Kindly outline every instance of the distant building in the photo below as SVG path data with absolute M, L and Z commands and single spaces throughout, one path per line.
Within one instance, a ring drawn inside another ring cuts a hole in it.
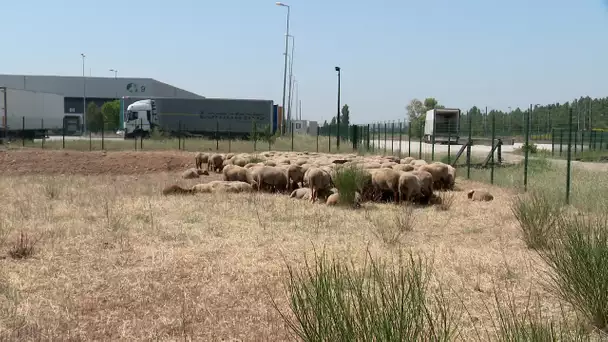
M 317 135 L 318 125 L 317 121 L 301 120 L 293 120 L 294 128 L 294 134 L 300 134 L 304 135 L 304 134 L 316 136 Z
M 100 107 L 106 102 L 114 100 L 123 96 L 154 97 L 168 97 L 191 98 L 199 99 L 205 97 L 176 87 L 150 78 L 95 77 L 67 76 L 23 75 L 14 75 L 0 74 L 0 87 L 4 87 L 59 94 L 64 96 L 64 113 L 74 115 L 83 115 L 83 98 L 86 97 L 86 103 L 94 102 Z

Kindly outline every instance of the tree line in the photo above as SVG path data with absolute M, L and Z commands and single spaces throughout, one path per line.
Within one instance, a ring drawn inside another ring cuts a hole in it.
M 470 124 L 473 136 L 492 136 L 492 122 L 494 121 L 496 134 L 499 136 L 503 135 L 516 136 L 525 134 L 526 116 L 530 112 L 530 135 L 535 136 L 541 136 L 551 134 L 553 130 L 567 130 L 569 121 L 569 109 L 573 111 L 572 130 L 577 131 L 608 130 L 608 97 L 600 98 L 592 98 L 587 96 L 563 103 L 541 104 L 532 104 L 531 108 L 510 108 L 506 111 L 483 106 L 474 106 L 466 110 L 461 108 L 460 129 L 461 134 L 469 131 Z M 404 135 L 411 131 L 412 136 L 421 137 L 423 130 L 427 111 L 431 109 L 447 108 L 432 96 L 423 100 L 413 98 L 406 106 L 406 117 L 402 126 Z M 350 121 L 350 108 L 345 104 L 341 111 L 340 124 L 340 135 L 348 136 Z M 326 119 L 319 132 L 323 135 L 336 135 L 336 117 L 334 116 L 329 123 Z M 372 125 L 372 131 L 384 132 L 384 121 L 378 125 Z M 392 128 L 390 122 L 386 127 L 390 132 Z M 394 129 L 398 129 L 397 124 Z

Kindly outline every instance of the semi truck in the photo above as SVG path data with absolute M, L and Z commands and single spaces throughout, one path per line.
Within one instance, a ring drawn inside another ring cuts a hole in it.
M 272 100 L 208 98 L 196 99 L 172 98 L 148 98 L 128 104 L 124 119 L 124 139 L 136 137 L 148 137 L 155 129 L 169 135 L 216 137 L 230 136 L 236 138 L 248 138 L 255 125 L 258 132 L 269 126 L 274 130 L 274 106 Z
M 452 108 L 443 108 L 441 109 L 432 109 L 427 111 L 426 114 L 424 130 L 424 141 L 428 143 L 436 142 L 437 143 L 458 144 L 459 134 L 460 115 L 461 113 L 460 109 Z
M 6 87 L 0 87 L 0 113 L 2 120 L 0 127 L 0 137 L 10 140 L 18 138 L 32 140 L 36 138 L 40 138 L 47 137 L 49 132 L 57 133 L 61 134 L 63 132 L 70 135 L 76 134 L 80 132 L 81 120 L 81 115 L 66 115 L 64 111 L 64 97 L 59 94 L 41 92 L 10 88 Z

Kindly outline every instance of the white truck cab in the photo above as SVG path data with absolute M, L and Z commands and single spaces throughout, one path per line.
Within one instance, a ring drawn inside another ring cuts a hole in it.
M 125 138 L 144 136 L 148 136 L 157 121 L 156 118 L 156 110 L 154 100 L 148 99 L 144 100 L 140 100 L 133 103 L 127 107 L 126 117 L 124 118 L 125 126 L 125 130 L 124 134 Z

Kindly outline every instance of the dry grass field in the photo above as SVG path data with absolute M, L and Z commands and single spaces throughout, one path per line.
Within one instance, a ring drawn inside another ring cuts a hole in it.
M 459 329 L 459 341 L 497 339 L 496 297 L 503 304 L 512 299 L 522 311 L 531 297 L 539 301 L 543 319 L 573 317 L 574 311 L 543 285 L 550 270 L 536 252 L 527 247 L 510 207 L 517 194 L 507 170 L 497 171 L 500 187 L 463 179 L 463 173 L 459 170 L 455 190 L 443 193 L 444 207 L 366 203 L 359 209 L 334 207 L 267 193 L 217 193 L 188 196 L 161 196 L 161 190 L 170 183 L 188 186 L 222 178 L 216 173 L 193 180 L 180 179 L 181 171 L 194 165 L 193 153 L 172 151 L 156 152 L 72 152 L 28 150 L 0 151 L 0 191 L 3 203 L 0 212 L 0 338 L 12 340 L 183 340 L 202 341 L 231 340 L 250 341 L 267 340 L 278 341 L 294 339 L 276 307 L 290 317 L 289 295 L 285 287 L 289 277 L 287 264 L 298 268 L 322 250 L 341 260 L 351 260 L 360 267 L 368 255 L 390 261 L 403 252 L 423 253 L 433 264 L 430 293 L 437 293 L 440 284 L 450 305 L 462 314 L 454 319 Z M 492 202 L 468 201 L 467 190 L 485 188 L 495 196 Z M 487 171 L 474 170 L 473 179 L 482 179 Z M 539 184 L 546 176 L 539 173 L 530 180 Z M 579 188 L 575 194 L 584 196 L 585 189 Z

